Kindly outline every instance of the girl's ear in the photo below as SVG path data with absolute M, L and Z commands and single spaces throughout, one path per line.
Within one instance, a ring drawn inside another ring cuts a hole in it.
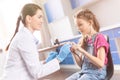
M 90 25 L 93 25 L 93 21 L 91 20 L 89 20 Z

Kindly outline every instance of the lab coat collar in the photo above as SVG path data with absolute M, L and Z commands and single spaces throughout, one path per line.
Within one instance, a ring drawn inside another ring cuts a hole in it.
M 39 43 L 39 40 L 35 38 L 35 37 L 31 31 L 27 28 L 23 26 L 21 29 L 23 31 L 24 31 L 30 35 L 31 35 L 31 39 L 33 39 L 36 45 Z

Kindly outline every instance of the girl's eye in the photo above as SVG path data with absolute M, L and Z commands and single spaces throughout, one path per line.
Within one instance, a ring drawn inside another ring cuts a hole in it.
M 78 24 L 79 27 L 83 26 L 81 25 L 83 24 Z
M 42 17 L 37 17 L 40 19 Z
M 42 15 L 38 17 L 38 18 L 42 18 Z

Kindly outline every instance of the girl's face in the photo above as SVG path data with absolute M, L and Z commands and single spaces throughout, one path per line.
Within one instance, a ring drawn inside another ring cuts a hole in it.
M 81 19 L 77 18 L 76 21 L 78 29 L 81 33 L 85 35 L 90 33 L 91 29 L 91 26 L 90 21 L 84 20 L 86 19 L 83 19 L 79 18 Z
M 30 25 L 33 31 L 38 30 L 40 30 L 43 24 L 43 14 L 42 10 L 37 10 L 36 14 L 35 15 L 31 17 L 31 20 Z

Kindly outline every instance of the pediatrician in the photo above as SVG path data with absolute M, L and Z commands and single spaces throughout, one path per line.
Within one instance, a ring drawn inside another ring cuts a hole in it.
M 21 12 L 21 15 L 18 17 L 16 30 L 15 33 L 12 38 L 10 43 L 7 47 L 6 50 L 8 50 L 8 54 L 9 54 L 7 62 L 5 69 L 6 71 L 5 75 L 4 80 L 37 80 L 56 71 L 60 69 L 60 67 L 59 63 L 63 61 L 67 56 L 69 53 L 67 52 L 66 54 L 64 50 L 70 51 L 70 45 L 68 44 L 63 45 L 62 49 L 63 48 L 57 56 L 56 58 L 49 60 L 50 61 L 44 64 L 39 60 L 39 54 L 36 45 L 36 40 L 34 36 L 33 37 L 33 32 L 36 30 L 40 30 L 42 26 L 43 22 L 43 13 L 41 8 L 37 5 L 32 3 L 27 3 L 23 8 Z M 19 24 L 21 20 L 24 26 L 19 30 Z M 51 57 L 50 55 L 49 57 Z

